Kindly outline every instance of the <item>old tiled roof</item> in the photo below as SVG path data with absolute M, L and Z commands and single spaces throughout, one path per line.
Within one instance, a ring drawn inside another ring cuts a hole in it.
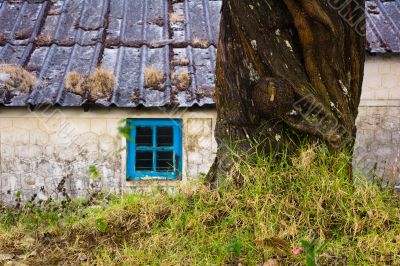
M 200 106 L 213 103 L 214 79 L 216 52 L 215 46 L 218 30 L 221 1 L 195 0 L 190 1 L 174 0 L 77 0 L 42 1 L 8 1 L 0 0 L 0 60 L 5 63 L 17 64 L 36 72 L 41 84 L 29 94 L 10 93 L 4 92 L 0 98 L 0 105 L 19 106 L 45 104 L 67 106 L 79 106 L 88 102 L 85 98 L 64 89 L 67 72 L 76 71 L 86 75 L 99 66 L 111 70 L 117 78 L 117 83 L 113 92 L 109 99 L 97 99 L 96 104 L 105 106 L 134 107 L 139 105 L 155 107 L 169 105 L 183 107 Z M 167 77 L 161 89 L 145 88 L 143 70 L 152 66 L 157 68 Z M 189 88 L 177 89 L 171 80 L 171 73 L 181 73 L 187 71 L 192 74 Z
M 216 55 L 216 44 L 218 32 L 220 11 L 222 0 L 51 0 L 0 0 L 0 63 L 17 64 L 37 74 L 39 85 L 27 94 L 11 91 L 0 92 L 0 105 L 12 106 L 43 105 L 79 106 L 89 104 L 88 98 L 65 90 L 65 81 L 68 73 L 75 70 L 86 76 L 99 66 L 110 70 L 115 74 L 117 83 L 109 98 L 95 100 L 95 104 L 104 106 L 135 107 L 141 105 L 148 107 L 169 106 L 187 107 L 214 104 L 214 78 Z M 400 52 L 400 23 L 399 6 L 400 0 L 376 0 L 367 2 L 367 25 L 368 51 L 380 53 L 385 52 Z M 147 67 L 156 67 L 166 76 L 161 88 L 146 88 L 144 73 Z M 172 76 L 186 71 L 191 74 L 190 84 L 189 88 L 178 88 Z
M 376 0 L 372 1 L 366 1 L 367 31 L 367 51 L 374 53 L 384 53 L 389 52 L 396 53 L 400 53 L 400 0 Z

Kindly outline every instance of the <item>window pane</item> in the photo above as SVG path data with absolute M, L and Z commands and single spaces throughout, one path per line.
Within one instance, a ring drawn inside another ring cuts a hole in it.
M 136 171 L 150 171 L 152 170 L 153 162 L 153 152 L 151 151 L 136 151 Z
M 164 172 L 173 172 L 174 170 L 173 152 L 171 151 L 157 151 L 156 166 L 157 164 L 157 171 Z
M 158 147 L 169 146 L 173 146 L 173 128 L 171 127 L 157 127 L 157 145 Z
M 139 126 L 137 127 L 136 128 L 136 146 L 153 146 L 153 129 L 150 127 L 143 127 Z

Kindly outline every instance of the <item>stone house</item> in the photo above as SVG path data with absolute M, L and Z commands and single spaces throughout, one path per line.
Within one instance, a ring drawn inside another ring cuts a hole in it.
M 18 86 L 1 90 L 13 76 L 6 72 L 0 74 L 0 139 L 0 201 L 7 202 L 13 201 L 18 191 L 24 201 L 35 196 L 40 199 L 61 197 L 60 183 L 72 197 L 84 196 L 97 186 L 113 192 L 118 192 L 145 187 L 154 184 L 171 187 L 198 177 L 202 173 L 206 173 L 215 156 L 216 144 L 213 135 L 216 118 L 214 98 L 214 76 L 221 0 L 190 0 L 180 1 L 158 0 L 146 1 L 108 0 L 12 1 L 0 0 L 0 63 L 21 66 L 35 75 L 38 81 L 34 87 L 24 91 Z M 399 5 L 397 1 L 377 1 L 367 1 L 368 40 L 365 84 L 358 123 L 359 129 L 355 161 L 361 170 L 377 169 L 393 180 L 398 178 L 400 111 L 400 60 Z M 93 93 L 88 90 L 67 89 L 72 73 L 86 81 L 97 68 L 110 71 L 115 77 L 112 90 L 107 93 Z M 134 143 L 121 136 L 120 125 L 127 122 L 130 126 L 129 138 L 135 138 Z M 93 178 L 93 170 L 98 174 L 102 178 Z

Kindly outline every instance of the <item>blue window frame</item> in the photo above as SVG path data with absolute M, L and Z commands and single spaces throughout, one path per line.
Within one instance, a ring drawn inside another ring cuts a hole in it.
M 154 179 L 167 179 L 174 180 L 180 177 L 182 170 L 182 121 L 179 119 L 128 119 L 127 121 L 130 132 L 130 139 L 127 140 L 127 179 L 139 180 L 147 178 Z

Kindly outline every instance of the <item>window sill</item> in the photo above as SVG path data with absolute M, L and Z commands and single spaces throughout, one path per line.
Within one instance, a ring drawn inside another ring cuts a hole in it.
M 136 187 L 163 186 L 173 186 L 175 187 L 179 185 L 182 181 L 178 179 L 178 180 L 153 179 L 150 179 L 146 180 L 126 180 L 125 182 L 125 186 L 128 187 Z

